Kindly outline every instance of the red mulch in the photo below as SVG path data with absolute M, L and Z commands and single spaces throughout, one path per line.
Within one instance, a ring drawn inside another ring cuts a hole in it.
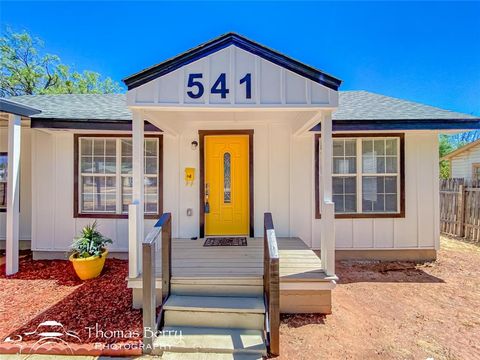
M 61 260 L 32 260 L 31 255 L 20 258 L 20 271 L 12 276 L 5 276 L 5 265 L 0 265 L 0 339 L 22 335 L 23 342 L 36 341 L 38 337 L 24 335 L 25 332 L 33 332 L 43 321 L 55 321 L 61 323 L 64 331 L 75 332 L 80 341 L 70 337 L 74 343 L 88 344 L 99 343 L 109 344 L 120 343 L 138 343 L 142 336 L 142 318 L 141 311 L 132 308 L 132 294 L 126 283 L 128 268 L 127 260 L 107 259 L 104 269 L 100 277 L 86 281 L 79 281 L 70 262 Z M 40 331 L 63 331 L 60 329 L 37 330 Z

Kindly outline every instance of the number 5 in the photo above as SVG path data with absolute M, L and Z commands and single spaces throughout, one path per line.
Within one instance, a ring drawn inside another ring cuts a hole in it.
M 200 79 L 204 76 L 200 73 L 195 73 L 197 74 L 189 74 L 189 76 L 187 86 L 190 88 L 195 86 L 198 90 L 196 94 L 192 91 L 188 91 L 187 94 L 190 98 L 195 99 L 201 98 L 204 92 L 204 87 L 202 83 L 195 79 Z

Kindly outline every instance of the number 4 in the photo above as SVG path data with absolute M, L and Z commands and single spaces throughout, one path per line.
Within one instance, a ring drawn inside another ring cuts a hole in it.
M 218 78 L 213 85 L 211 89 L 211 93 L 214 94 L 221 94 L 221 98 L 225 99 L 227 94 L 229 93 L 229 89 L 226 88 L 226 74 L 222 72 Z

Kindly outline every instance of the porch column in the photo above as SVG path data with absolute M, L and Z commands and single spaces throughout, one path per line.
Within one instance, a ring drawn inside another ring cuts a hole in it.
M 19 193 L 20 179 L 19 175 L 20 165 L 21 127 L 21 117 L 10 113 L 8 123 L 8 167 L 7 190 L 6 229 L 6 275 L 16 274 L 19 268 Z
M 138 110 L 132 110 L 133 115 L 132 124 L 132 140 L 133 174 L 132 203 L 129 207 L 129 276 L 134 277 L 138 276 L 142 267 L 141 256 L 141 248 L 144 237 L 144 122 L 143 117 Z
M 321 149 L 323 198 L 321 202 L 321 217 L 322 221 L 321 242 L 321 260 L 325 271 L 327 275 L 335 275 L 335 231 L 334 204 L 332 200 L 332 175 L 333 151 L 332 128 L 332 121 L 331 112 L 323 113 L 321 124 Z

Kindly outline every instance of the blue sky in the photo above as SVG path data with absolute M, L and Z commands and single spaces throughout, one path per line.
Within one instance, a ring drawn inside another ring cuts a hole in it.
M 119 81 L 124 77 L 168 58 L 226 32 L 234 31 L 342 79 L 342 90 L 363 89 L 480 116 L 480 2 L 461 3 L 457 2 L 336 2 L 214 2 L 208 3 L 192 2 L 66 2 L 2 2 L 0 6 L 0 20 L 3 30 L 7 24 L 15 30 L 27 30 L 43 39 L 49 52 L 59 55 L 65 63 L 73 65 L 78 70 L 94 70 Z

